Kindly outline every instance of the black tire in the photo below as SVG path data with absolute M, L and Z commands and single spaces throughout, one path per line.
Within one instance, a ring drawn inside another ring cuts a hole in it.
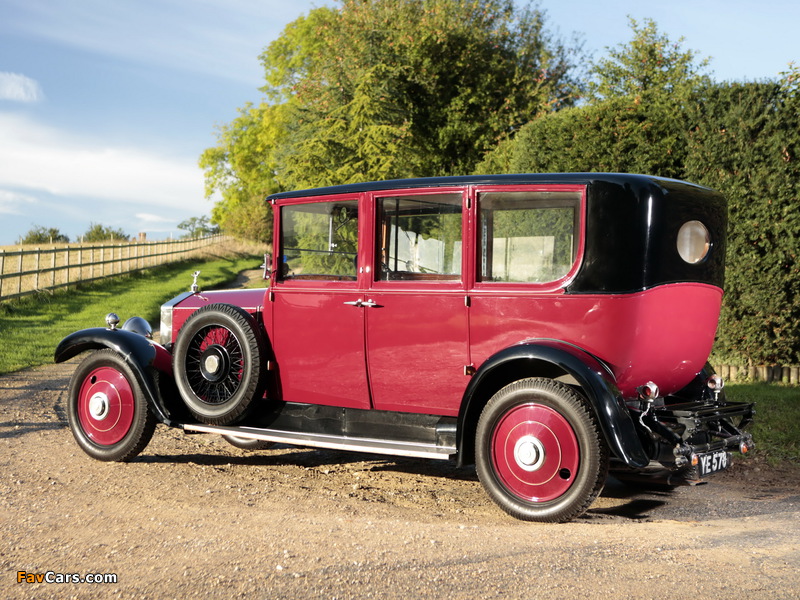
M 232 424 L 244 417 L 252 402 L 263 394 L 264 389 L 262 364 L 263 344 L 252 317 L 241 308 L 225 304 L 212 304 L 199 309 L 188 318 L 178 334 L 174 349 L 173 365 L 176 383 L 181 396 L 192 415 L 203 423 L 221 425 Z
M 223 438 L 231 445 L 237 448 L 250 451 L 255 451 L 268 449 L 274 446 L 275 442 L 257 439 L 247 438 L 230 435 L 224 435 Z
M 71 379 L 68 393 L 67 412 L 69 426 L 78 445 L 89 455 L 97 460 L 128 462 L 144 449 L 152 437 L 157 421 L 150 411 L 143 393 L 131 368 L 119 354 L 110 349 L 102 349 L 91 354 L 79 364 Z
M 551 523 L 569 521 L 583 514 L 602 490 L 608 471 L 608 451 L 595 418 L 585 399 L 566 385 L 549 379 L 531 378 L 515 382 L 503 388 L 490 399 L 480 416 L 476 433 L 476 469 L 480 480 L 490 497 L 506 512 L 518 519 Z

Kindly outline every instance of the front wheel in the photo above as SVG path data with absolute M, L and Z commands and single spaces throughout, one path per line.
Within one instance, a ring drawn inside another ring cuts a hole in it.
M 476 435 L 476 466 L 479 479 L 489 495 L 506 513 L 523 520 L 545 522 L 565 522 L 580 516 L 601 492 L 608 472 L 608 452 L 595 418 L 585 399 L 566 385 L 549 379 L 531 378 L 515 382 L 503 388 L 489 400 L 479 419 Z
M 157 422 L 149 409 L 146 400 L 131 368 L 119 354 L 109 348 L 94 352 L 81 362 L 72 377 L 69 387 L 67 413 L 70 428 L 79 446 L 93 458 L 105 461 L 129 461 L 144 449 L 152 437 Z

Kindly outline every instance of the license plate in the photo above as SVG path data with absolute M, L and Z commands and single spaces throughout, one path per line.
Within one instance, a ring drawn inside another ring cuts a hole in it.
M 723 450 L 698 455 L 699 460 L 698 464 L 699 474 L 701 478 L 723 470 L 727 469 L 731 460 L 731 454 Z

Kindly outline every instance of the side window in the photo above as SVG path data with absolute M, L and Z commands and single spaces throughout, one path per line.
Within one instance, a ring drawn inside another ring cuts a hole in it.
M 281 226 L 280 239 L 282 251 L 280 277 L 285 280 L 309 279 L 316 280 L 355 280 L 357 276 L 358 228 L 358 204 L 356 200 L 344 201 L 311 203 L 281 207 Z
M 379 269 L 378 278 L 382 280 L 461 280 L 462 239 L 462 196 L 459 192 L 438 194 L 393 196 L 376 199 L 378 210 L 378 243 Z
M 491 192 L 479 194 L 481 247 L 480 266 L 480 280 L 487 282 L 506 282 L 539 283 L 555 281 L 567 275 L 577 256 L 581 191 L 538 191 L 534 192 Z

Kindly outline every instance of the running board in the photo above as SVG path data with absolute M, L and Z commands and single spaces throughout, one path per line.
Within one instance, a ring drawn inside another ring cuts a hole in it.
M 423 443 L 392 440 L 386 440 L 313 433 L 306 433 L 248 427 L 237 427 L 194 424 L 183 424 L 182 428 L 187 432 L 209 433 L 302 446 L 388 455 L 446 460 L 457 453 L 457 449 L 454 447 Z

